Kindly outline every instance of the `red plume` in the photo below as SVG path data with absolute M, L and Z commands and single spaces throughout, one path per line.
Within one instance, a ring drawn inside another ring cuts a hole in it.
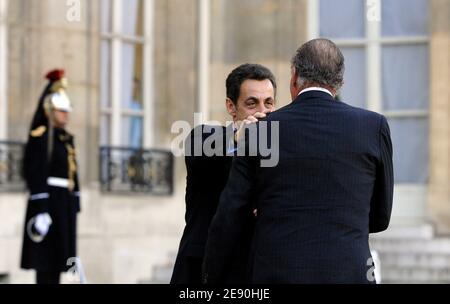
M 46 80 L 47 79 L 53 82 L 58 81 L 62 78 L 64 77 L 65 71 L 61 69 L 51 70 L 46 76 Z

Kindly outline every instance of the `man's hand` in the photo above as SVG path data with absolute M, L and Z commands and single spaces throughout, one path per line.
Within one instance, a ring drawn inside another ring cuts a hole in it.
M 250 124 L 258 122 L 259 120 L 265 118 L 267 115 L 265 113 L 257 112 L 254 114 L 249 116 L 245 119 L 236 123 L 238 128 L 237 132 L 235 134 L 235 141 L 237 142 L 240 140 L 244 133 L 245 126 Z

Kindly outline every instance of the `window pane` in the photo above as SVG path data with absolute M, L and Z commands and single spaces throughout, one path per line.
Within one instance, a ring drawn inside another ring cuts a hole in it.
M 100 87 L 101 95 L 101 105 L 103 108 L 107 108 L 111 106 L 111 89 L 110 85 L 111 75 L 111 49 L 109 41 L 102 41 L 101 46 L 101 89 Z
M 393 145 L 394 155 L 394 174 L 396 183 L 426 183 L 428 180 L 428 119 L 411 118 L 409 119 L 390 119 L 389 121 Z
M 109 145 L 110 143 L 110 138 L 111 124 L 111 120 L 109 115 L 104 114 L 104 115 L 101 116 L 100 127 L 100 145 Z
M 365 35 L 365 1 L 359 0 L 320 0 L 320 37 L 337 38 L 363 38 Z
M 428 0 L 383 0 L 382 5 L 382 36 L 414 36 L 427 35 L 428 31 Z
M 413 110 L 428 109 L 429 91 L 429 72 L 428 45 L 411 45 L 409 46 L 387 46 L 382 48 L 382 74 L 383 106 L 385 110 Z
M 101 0 L 101 31 L 104 32 L 111 32 L 112 28 L 111 19 L 112 21 L 112 5 L 111 0 Z
M 143 36 L 143 0 L 122 0 L 122 6 L 121 4 L 122 10 L 122 34 L 129 36 Z
M 122 145 L 127 147 L 138 148 L 142 147 L 143 141 L 143 121 L 142 117 L 132 116 L 122 116 Z
M 340 48 L 345 58 L 345 67 L 344 84 L 342 88 L 340 96 L 343 101 L 354 106 L 365 108 L 366 106 L 366 66 L 365 62 L 366 58 L 365 49 L 363 48 Z
M 122 93 L 122 107 L 126 109 L 132 109 L 139 110 L 143 109 L 142 90 L 142 64 L 143 66 L 142 53 L 143 49 L 142 45 L 127 44 L 123 44 L 122 49 L 122 71 L 121 75 Z

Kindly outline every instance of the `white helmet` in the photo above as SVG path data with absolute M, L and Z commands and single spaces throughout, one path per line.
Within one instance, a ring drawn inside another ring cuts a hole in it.
M 56 110 L 67 112 L 72 112 L 72 108 L 71 103 L 67 95 L 62 89 L 58 91 L 51 94 L 47 97 L 48 99 L 49 105 L 51 109 Z

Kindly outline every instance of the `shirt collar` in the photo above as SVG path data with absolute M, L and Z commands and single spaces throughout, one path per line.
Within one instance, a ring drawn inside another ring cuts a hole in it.
M 307 88 L 301 91 L 297 96 L 299 96 L 304 93 L 311 91 L 319 91 L 324 92 L 328 94 L 334 98 L 333 94 L 328 90 L 324 88 L 320 87 L 310 87 L 308 88 Z

